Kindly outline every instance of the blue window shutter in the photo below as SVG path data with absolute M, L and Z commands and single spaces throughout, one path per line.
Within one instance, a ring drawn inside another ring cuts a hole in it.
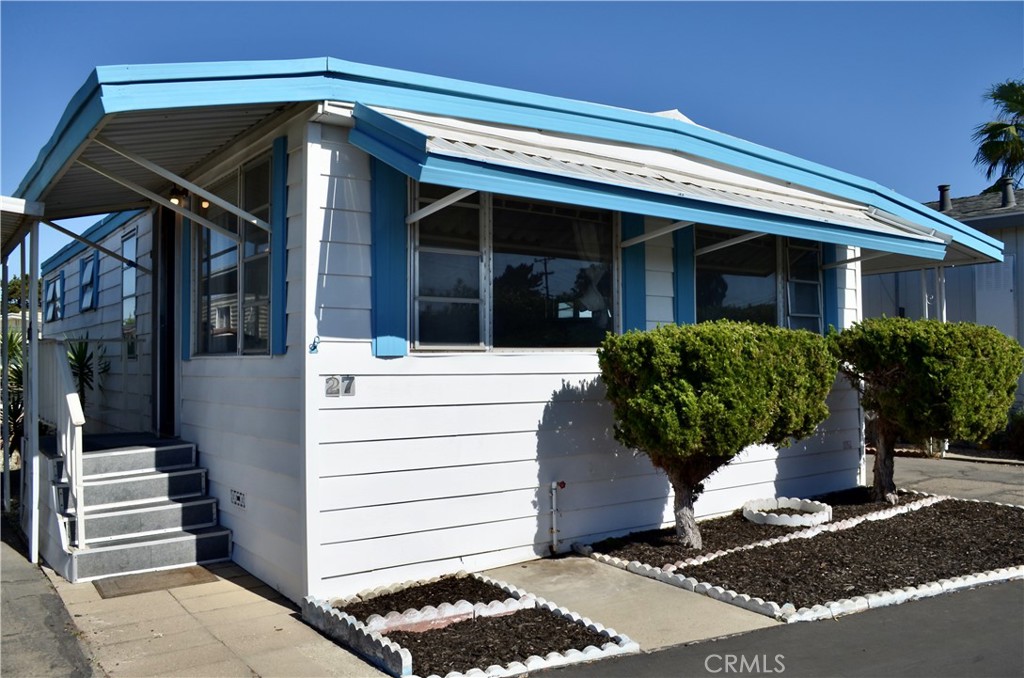
M 181 360 L 186 361 L 190 360 L 191 354 L 191 314 L 192 284 L 192 261 L 193 253 L 191 244 L 192 238 L 192 226 L 190 220 L 184 218 L 182 222 L 181 237 L 181 255 L 179 259 L 181 263 L 180 276 L 181 344 Z
M 286 286 L 287 268 L 287 169 L 288 156 L 286 135 L 275 139 L 273 143 L 271 203 L 272 207 L 271 222 L 271 271 L 270 290 L 271 324 L 271 354 L 282 355 L 287 352 L 287 290 Z
M 691 225 L 677 230 L 673 232 L 674 286 L 674 314 L 676 324 L 696 324 L 695 226 Z
M 646 329 L 646 275 L 645 244 L 641 243 L 622 249 L 622 268 L 623 278 L 622 289 L 623 317 L 622 328 L 624 332 L 634 329 L 641 330 Z M 621 217 L 621 237 L 623 241 L 641 235 L 645 232 L 644 219 L 642 215 L 623 213 Z
M 405 221 L 407 198 L 407 181 L 405 175 L 373 157 L 371 163 L 371 210 L 372 268 L 372 327 L 374 356 L 383 358 L 405 356 L 408 352 L 408 259 L 407 253 L 408 231 Z
M 823 270 L 822 283 L 823 313 L 823 329 L 826 334 L 830 326 L 840 329 L 839 324 L 839 307 L 838 270 L 834 268 L 827 268 Z M 837 262 L 836 245 L 822 244 L 822 264 L 828 264 Z
M 98 307 L 98 295 L 99 263 L 98 252 L 94 252 L 80 260 L 79 291 L 79 312 L 94 310 Z

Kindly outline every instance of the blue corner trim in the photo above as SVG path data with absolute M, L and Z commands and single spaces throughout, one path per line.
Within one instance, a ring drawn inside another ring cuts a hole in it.
M 126 225 L 133 219 L 143 213 L 146 210 L 139 209 L 110 214 L 97 222 L 80 235 L 94 243 L 98 243 L 122 226 Z M 41 275 L 45 276 L 52 272 L 59 266 L 67 262 L 88 248 L 88 246 L 78 241 L 72 241 L 43 262 L 41 266 Z
M 186 361 L 191 359 L 192 323 L 192 310 L 191 306 L 192 296 L 192 262 L 193 258 L 192 239 L 192 225 L 190 219 L 183 219 L 181 228 L 180 275 L 180 324 L 181 360 Z
M 834 327 L 838 330 L 844 329 L 839 326 L 839 300 L 841 292 L 838 286 L 838 270 L 834 268 L 827 268 L 823 270 L 822 279 L 823 313 L 823 331 L 827 334 L 830 327 Z M 837 261 L 836 245 L 822 245 L 822 264 L 830 264 Z
M 272 316 L 271 325 L 271 354 L 282 355 L 287 352 L 287 240 L 287 164 L 288 160 L 287 137 L 283 136 L 274 139 L 272 149 L 272 190 L 271 202 L 272 206 L 271 223 L 271 276 L 270 303 Z
M 79 312 L 95 311 L 98 306 L 99 278 L 99 251 L 94 251 L 79 261 Z
M 646 329 L 646 269 L 645 242 L 622 249 L 622 319 L 622 331 Z M 623 241 L 641 235 L 645 232 L 645 221 L 643 215 L 624 213 L 621 216 L 621 237 Z
M 674 316 L 676 324 L 696 324 L 696 273 L 695 250 L 695 226 L 691 225 L 677 230 L 673 232 L 674 294 Z
M 407 356 L 408 350 L 408 258 L 407 254 L 408 230 L 405 221 L 407 194 L 407 181 L 405 175 L 374 157 L 371 161 L 371 182 L 372 298 L 373 355 L 382 358 Z

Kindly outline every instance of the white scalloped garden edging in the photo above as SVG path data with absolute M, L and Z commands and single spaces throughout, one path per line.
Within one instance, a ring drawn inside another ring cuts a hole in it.
M 844 615 L 938 595 L 950 591 L 974 587 L 984 584 L 1024 578 L 1024 565 L 959 576 L 916 586 L 868 594 L 798 609 L 792 603 L 784 605 L 743 594 L 675 573 L 683 565 L 696 565 L 732 553 L 760 546 L 769 546 L 799 538 L 810 538 L 824 532 L 835 532 L 850 528 L 863 522 L 885 519 L 953 498 L 909 490 L 900 490 L 905 493 L 926 497 L 920 500 L 830 524 L 818 526 L 780 537 L 724 551 L 720 551 L 659 568 L 594 552 L 590 547 L 574 544 L 573 549 L 600 562 L 718 600 L 789 623 L 825 619 L 833 619 Z M 987 503 L 1024 510 L 1024 506 L 979 500 L 957 499 L 977 503 Z
M 832 520 L 832 507 L 827 504 L 811 500 L 783 497 L 775 498 L 757 499 L 746 502 L 742 508 L 742 514 L 747 520 L 756 524 L 763 524 L 794 527 L 812 527 Z M 773 512 L 780 509 L 789 509 L 802 512 L 797 515 L 781 515 Z
M 451 672 L 443 678 L 494 678 L 520 675 L 533 671 L 639 652 L 639 645 L 628 637 L 507 583 L 472 572 L 471 577 L 498 586 L 512 596 L 504 601 L 471 604 L 467 601 L 458 601 L 454 604 L 443 603 L 436 608 L 428 606 L 419 610 L 408 610 L 403 613 L 391 612 L 384 616 L 373 614 L 364 623 L 333 606 L 397 591 L 413 586 L 438 581 L 440 577 L 367 590 L 353 596 L 330 603 L 310 596 L 302 601 L 302 616 L 306 622 L 373 665 L 394 676 L 413 676 L 413 658 L 408 650 L 389 640 L 384 633 L 435 621 L 459 621 L 473 617 L 509 614 L 520 609 L 539 608 L 583 626 L 609 639 L 600 648 L 588 646 L 582 650 L 570 649 L 563 653 L 553 652 L 543 657 L 531 656 L 524 662 L 513 662 L 504 667 L 495 665 L 482 669 L 471 669 L 465 673 Z

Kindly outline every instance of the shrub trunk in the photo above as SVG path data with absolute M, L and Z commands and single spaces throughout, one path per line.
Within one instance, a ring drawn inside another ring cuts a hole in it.
M 874 498 L 878 501 L 884 501 L 890 504 L 898 504 L 898 497 L 894 481 L 894 460 L 897 435 L 893 427 L 879 418 L 877 429 L 876 451 L 874 460 L 873 477 L 873 490 Z
M 669 473 L 670 480 L 674 493 L 674 512 L 676 524 L 676 533 L 682 547 L 702 550 L 702 538 L 695 518 L 694 511 L 695 488 L 688 482 L 675 474 Z

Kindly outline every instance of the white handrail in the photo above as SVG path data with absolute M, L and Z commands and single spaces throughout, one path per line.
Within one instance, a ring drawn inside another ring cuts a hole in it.
M 69 504 L 75 507 L 76 529 L 73 545 L 82 548 L 85 544 L 85 509 L 82 465 L 84 413 L 68 360 L 67 349 L 64 341 L 49 339 L 39 341 L 39 418 L 56 429 L 57 450 L 63 459 L 69 486 Z

